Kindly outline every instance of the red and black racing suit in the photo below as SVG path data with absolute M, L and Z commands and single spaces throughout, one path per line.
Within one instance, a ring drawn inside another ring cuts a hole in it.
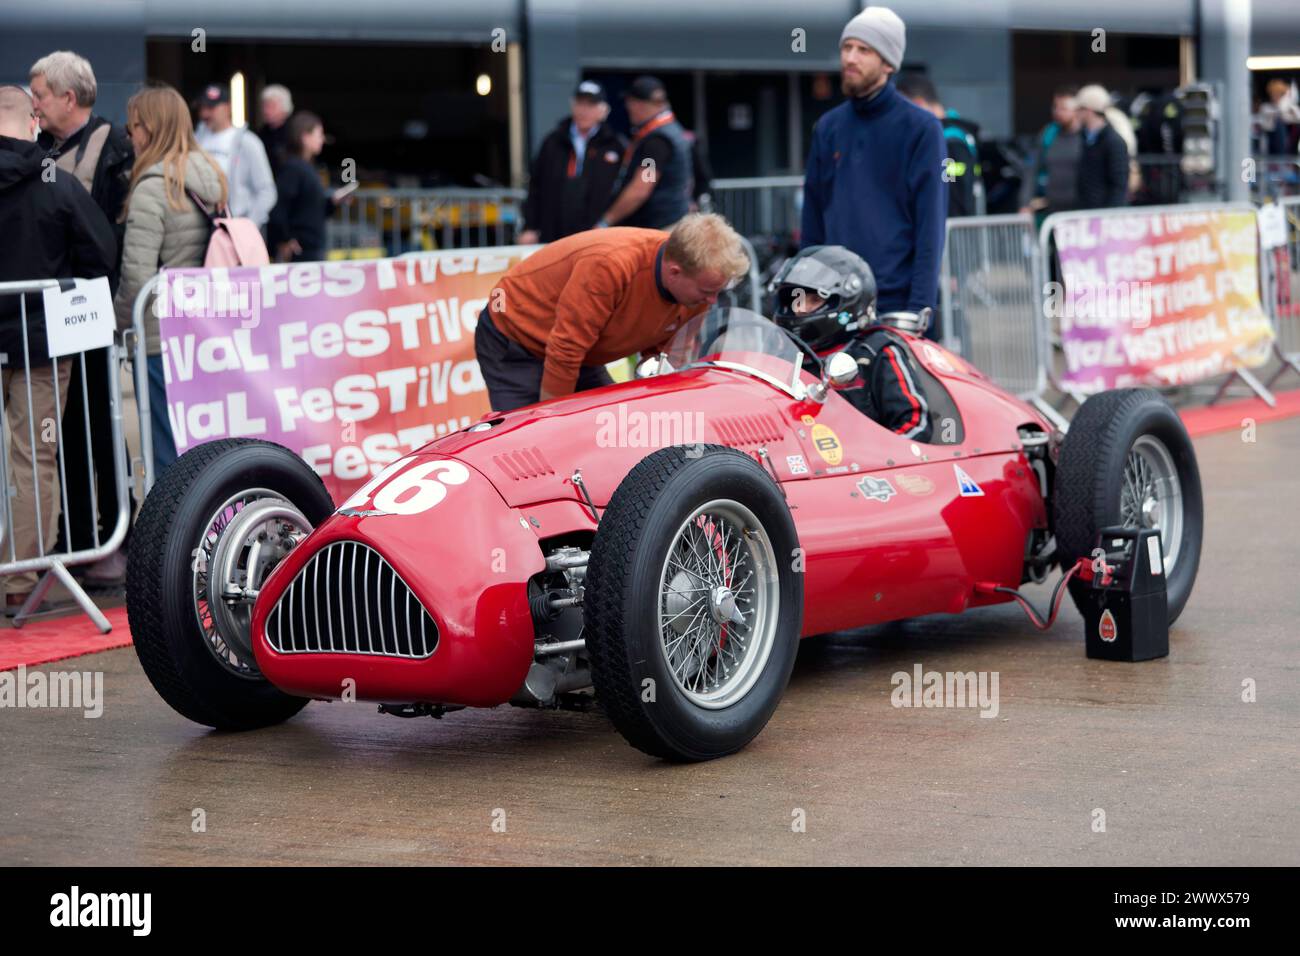
M 932 432 L 929 411 L 915 367 L 907 350 L 882 327 L 867 328 L 855 335 L 843 349 L 859 362 L 859 378 L 847 387 L 839 390 L 839 394 L 879 424 L 901 436 L 921 442 L 929 442 Z

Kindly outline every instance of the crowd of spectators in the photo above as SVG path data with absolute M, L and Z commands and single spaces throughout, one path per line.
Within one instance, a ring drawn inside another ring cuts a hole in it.
M 129 98 L 124 123 L 96 114 L 97 84 L 92 64 L 72 51 L 56 51 L 31 64 L 27 86 L 0 86 L 0 232 L 6 243 L 0 262 L 0 282 L 107 277 L 119 329 L 131 327 L 137 294 L 160 269 L 203 266 L 216 215 L 246 218 L 262 231 L 281 261 L 317 260 L 325 256 L 325 220 L 340 195 L 328 191 L 315 164 L 326 139 L 321 119 L 305 110 L 295 113 L 289 89 L 275 84 L 262 91 L 260 130 L 234 124 L 229 88 L 210 84 L 190 103 L 174 87 L 151 83 Z M 2 397 L 9 431 L 7 470 L 14 491 L 1 561 L 20 560 L 50 553 L 88 550 L 110 538 L 119 513 L 106 348 L 52 361 L 48 356 L 41 295 L 0 298 L 0 354 L 4 355 Z M 156 475 L 177 457 L 167 412 L 158 318 L 146 307 L 145 329 L 154 467 Z M 120 587 L 125 575 L 124 548 L 98 562 L 73 568 L 86 586 Z M 38 571 L 4 577 L 8 613 L 26 603 L 38 580 Z

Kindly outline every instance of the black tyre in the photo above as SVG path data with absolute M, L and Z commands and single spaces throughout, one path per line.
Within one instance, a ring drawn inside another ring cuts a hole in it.
M 796 570 L 798 541 L 794 523 L 782 494 L 772 477 L 747 455 L 719 445 L 661 449 L 640 462 L 619 485 L 601 519 L 591 550 L 585 589 L 585 633 L 596 693 L 618 730 L 632 745 L 650 755 L 681 761 L 704 761 L 738 751 L 761 731 L 777 707 L 793 669 L 802 622 L 802 574 Z
M 1100 528 L 1114 526 L 1159 527 L 1165 564 L 1169 624 L 1177 620 L 1191 593 L 1199 564 L 1203 526 L 1203 503 L 1199 473 L 1191 440 L 1175 410 L 1152 389 L 1120 389 L 1090 396 L 1071 422 L 1057 464 L 1054 497 L 1054 522 L 1064 570 L 1094 550 Z M 1071 595 L 1079 607 L 1088 585 L 1070 581 Z
M 181 456 L 157 481 L 144 502 L 133 530 L 127 569 L 127 612 L 136 652 L 149 681 L 172 708 L 190 720 L 223 730 L 253 729 L 282 722 L 301 710 L 307 700 L 282 693 L 259 674 L 250 653 L 239 652 L 238 625 L 245 626 L 250 607 L 234 613 L 209 599 L 213 557 L 222 547 L 223 532 L 251 507 L 293 506 L 305 518 L 308 531 L 332 512 L 334 506 L 322 482 L 307 464 L 283 446 L 262 441 L 231 439 L 200 445 Z

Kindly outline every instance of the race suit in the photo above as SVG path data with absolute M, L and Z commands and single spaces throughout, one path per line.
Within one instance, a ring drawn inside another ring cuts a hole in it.
M 839 390 L 839 394 L 877 423 L 901 436 L 920 442 L 929 442 L 932 432 L 929 411 L 914 364 L 907 350 L 879 326 L 857 333 L 844 348 L 860 364 L 859 378 L 847 387 Z

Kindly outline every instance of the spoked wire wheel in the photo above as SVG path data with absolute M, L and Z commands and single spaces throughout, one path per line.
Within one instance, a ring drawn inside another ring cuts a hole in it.
M 773 545 L 751 510 L 732 500 L 716 499 L 701 506 L 680 526 L 667 554 L 660 577 L 659 626 L 661 649 L 672 677 L 683 694 L 698 706 L 709 708 L 729 707 L 747 694 L 762 671 L 775 639 L 780 596 Z
M 1151 528 L 1160 532 L 1165 574 L 1172 573 L 1177 561 L 1183 530 L 1183 497 L 1176 467 L 1172 456 L 1163 442 L 1150 434 L 1140 436 L 1129 451 L 1122 478 L 1120 505 L 1120 523 L 1127 528 Z
M 648 754 L 673 760 L 700 761 L 735 753 L 758 735 L 776 710 L 793 668 L 803 622 L 803 587 L 798 535 L 781 487 L 753 457 L 728 447 L 705 445 L 693 450 L 674 446 L 654 452 L 637 464 L 618 486 L 602 514 L 592 545 L 585 584 L 584 631 L 597 700 L 629 743 Z

